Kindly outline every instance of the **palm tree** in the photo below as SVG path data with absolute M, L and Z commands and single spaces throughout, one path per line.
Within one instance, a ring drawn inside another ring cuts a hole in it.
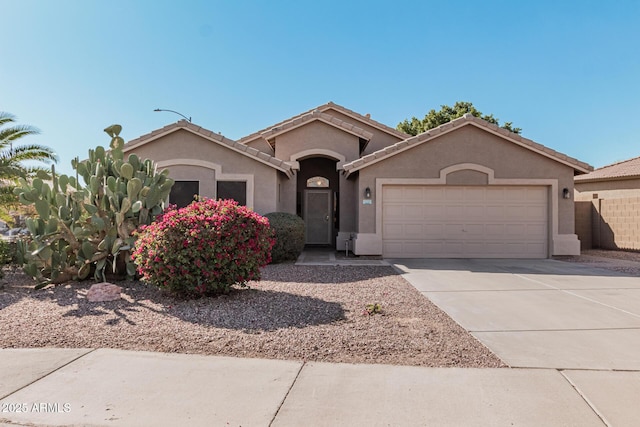
M 15 146 L 15 143 L 25 136 L 39 134 L 39 130 L 34 127 L 26 125 L 13 125 L 16 121 L 15 116 L 5 112 L 0 112 L 0 179 L 4 180 L 13 181 L 20 177 L 26 178 L 34 175 L 39 171 L 47 171 L 42 167 L 25 165 L 24 162 L 31 161 L 36 161 L 48 163 L 58 161 L 57 156 L 51 149 L 45 146 L 33 144 Z M 6 125 L 12 125 L 3 129 L 2 127 Z
M 58 158 L 53 150 L 45 146 L 35 144 L 15 145 L 24 137 L 39 134 L 39 129 L 26 125 L 15 125 L 16 119 L 14 115 L 4 112 L 0 112 L 0 209 L 6 211 L 11 206 L 17 204 L 17 198 L 13 194 L 13 189 L 18 178 L 30 178 L 44 173 L 48 175 L 48 170 L 41 166 L 24 163 L 29 162 L 42 162 L 46 163 L 57 162 Z M 0 217 L 5 216 L 0 213 Z

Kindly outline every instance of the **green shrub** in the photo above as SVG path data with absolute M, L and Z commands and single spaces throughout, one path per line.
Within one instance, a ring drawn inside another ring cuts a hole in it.
M 15 263 L 16 259 L 16 243 L 11 241 L 3 240 L 5 239 L 0 239 L 0 266 L 11 264 Z
M 371 303 L 366 305 L 363 314 L 372 316 L 373 315 L 382 313 L 382 308 L 381 304 L 377 303 Z
M 288 261 L 295 261 L 302 252 L 305 244 L 305 228 L 304 221 L 298 216 L 293 214 L 282 212 L 273 212 L 265 215 L 269 220 L 271 227 L 275 232 L 276 243 L 271 252 L 272 262 L 277 263 Z
M 16 243 L 2 239 L 0 239 L 0 279 L 4 277 L 3 267 L 10 264 L 14 264 L 16 260 Z
M 214 200 L 202 198 L 181 209 L 170 209 L 149 226 L 142 226 L 137 234 L 138 238 L 132 256 L 143 280 L 178 295 L 189 296 L 215 295 L 228 293 L 233 285 L 246 286 L 247 280 L 260 280 L 260 267 L 269 263 L 271 249 L 274 243 L 273 234 L 267 219 L 232 200 Z

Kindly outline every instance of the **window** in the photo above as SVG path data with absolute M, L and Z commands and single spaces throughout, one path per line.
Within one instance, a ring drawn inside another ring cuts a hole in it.
M 194 201 L 194 196 L 199 195 L 199 181 L 175 181 L 175 182 L 170 192 L 169 199 L 169 203 L 177 205 L 178 208 L 184 207 L 188 205 Z
M 246 205 L 246 181 L 217 181 L 217 199 L 232 199 L 236 201 L 241 205 Z
M 327 178 L 319 176 L 314 176 L 316 177 L 312 177 L 307 180 L 307 187 L 318 188 L 328 188 L 329 186 L 329 181 Z

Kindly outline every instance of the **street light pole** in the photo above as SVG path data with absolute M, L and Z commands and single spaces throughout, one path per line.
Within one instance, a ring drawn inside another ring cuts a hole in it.
M 192 117 L 188 117 L 176 111 L 167 109 L 161 109 L 157 108 L 152 111 L 157 112 L 163 111 L 170 112 L 171 112 L 179 115 L 190 122 L 192 121 L 191 118 Z

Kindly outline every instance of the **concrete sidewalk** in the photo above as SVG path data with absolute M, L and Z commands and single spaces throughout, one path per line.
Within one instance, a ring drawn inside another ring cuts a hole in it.
M 426 368 L 402 366 L 337 364 L 124 351 L 107 349 L 2 349 L 0 353 L 0 425 L 105 426 L 405 426 L 606 426 L 637 425 L 640 413 L 636 402 L 640 392 L 640 372 L 582 371 L 543 369 L 488 369 Z

